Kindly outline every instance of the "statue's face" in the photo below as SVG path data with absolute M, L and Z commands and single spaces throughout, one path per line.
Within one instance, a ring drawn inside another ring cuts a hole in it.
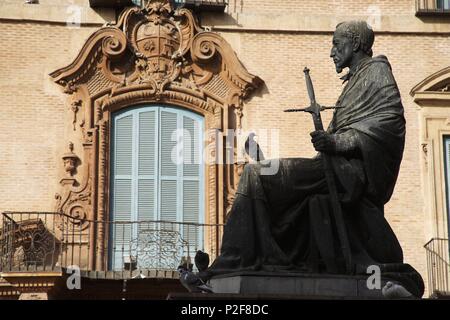
M 337 73 L 341 73 L 344 68 L 349 67 L 352 60 L 353 54 L 353 41 L 347 37 L 345 35 L 341 30 L 337 29 L 334 34 L 332 43 L 333 45 L 331 51 L 330 56 L 333 60 L 336 67 Z

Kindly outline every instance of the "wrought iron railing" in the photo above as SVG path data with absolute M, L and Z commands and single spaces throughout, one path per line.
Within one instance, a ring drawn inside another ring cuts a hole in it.
M 208 11 L 223 11 L 228 4 L 228 0 L 171 0 L 172 4 L 176 7 L 183 6 L 192 9 L 198 9 Z M 137 5 L 138 6 L 143 6 L 149 1 L 147 0 L 94 0 L 90 0 L 90 7 L 121 7 Z
M 424 245 L 427 255 L 427 266 L 428 274 L 429 290 L 430 296 L 438 297 L 441 296 L 450 296 L 449 279 L 449 252 L 448 239 L 438 238 L 434 238 Z
M 417 16 L 432 15 L 446 15 L 450 14 L 450 0 L 416 0 L 416 14 Z
M 208 252 L 213 260 L 217 256 L 219 245 L 217 240 L 221 238 L 223 225 L 209 224 L 185 223 L 166 221 L 119 221 L 109 222 L 85 220 L 58 213 L 32 212 L 3 212 L 0 233 L 0 271 L 4 272 L 11 271 L 53 271 L 74 266 L 85 272 L 95 271 L 132 272 L 136 270 L 168 270 L 175 271 L 180 264 L 184 262 L 193 263 L 197 250 Z
M 198 9 L 202 11 L 221 11 L 223 12 L 225 8 L 228 4 L 228 0 L 171 0 L 174 7 L 183 7 L 191 9 Z M 145 0 L 140 0 L 141 3 L 144 2 L 148 2 Z M 134 2 L 139 1 L 139 0 L 134 0 L 136 1 Z

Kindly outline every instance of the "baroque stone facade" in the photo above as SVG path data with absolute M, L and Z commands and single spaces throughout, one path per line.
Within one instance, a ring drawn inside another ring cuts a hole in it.
M 56 211 L 80 219 L 103 221 L 109 220 L 109 190 L 111 113 L 133 105 L 162 103 L 186 108 L 204 116 L 209 139 L 215 139 L 217 131 L 242 128 L 243 100 L 263 82 L 259 78 L 249 73 L 239 61 L 231 47 L 219 34 L 201 29 L 191 11 L 184 9 L 174 11 L 169 1 L 150 1 L 145 8 L 131 8 L 123 12 L 116 24 L 111 24 L 101 28 L 89 37 L 73 63 L 50 74 L 56 83 L 62 86 L 65 93 L 69 95 L 67 104 L 74 120 L 68 125 L 74 129 L 68 131 L 80 155 L 66 153 L 62 157 L 65 162 L 65 167 L 72 177 L 61 179 L 62 191 L 57 196 Z M 235 163 L 220 165 L 219 157 L 226 151 L 210 147 L 206 169 L 206 222 L 210 224 L 223 223 L 227 205 L 222 199 L 232 199 L 237 181 Z M 90 247 L 98 247 L 98 252 L 92 252 L 90 269 L 104 270 L 104 244 Z M 94 241 L 101 244 L 106 241 L 105 230 L 99 226 Z M 210 251 L 217 252 L 219 234 L 210 236 Z M 74 175 L 78 156 L 84 164 L 82 171 Z M 215 141 L 210 140 L 207 145 L 215 145 Z

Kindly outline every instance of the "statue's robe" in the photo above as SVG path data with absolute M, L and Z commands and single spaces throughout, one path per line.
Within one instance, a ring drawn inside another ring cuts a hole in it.
M 369 265 L 379 265 L 383 276 L 401 281 L 416 296 L 423 295 L 423 282 L 420 276 L 411 266 L 404 264 L 401 246 L 384 216 L 384 206 L 391 198 L 397 178 L 404 148 L 405 136 L 405 119 L 399 91 L 388 61 L 384 56 L 363 60 L 349 79 L 337 103 L 340 108 L 335 110 L 328 132 L 339 136 L 342 151 L 331 155 L 332 166 L 342 207 L 356 273 L 365 274 Z M 344 262 L 337 234 L 321 157 L 319 153 L 314 159 L 300 158 L 278 159 L 246 165 L 241 176 L 235 199 L 224 230 L 221 253 L 208 270 L 210 275 L 236 271 L 253 270 L 278 271 L 282 270 L 325 273 L 344 273 Z M 262 168 L 278 165 L 279 169 L 275 175 L 263 175 Z

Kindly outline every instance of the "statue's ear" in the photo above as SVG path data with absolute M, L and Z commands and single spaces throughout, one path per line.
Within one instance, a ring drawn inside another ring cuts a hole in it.
M 353 39 L 353 52 L 357 52 L 360 49 L 361 45 L 361 41 L 359 36 L 355 36 Z

